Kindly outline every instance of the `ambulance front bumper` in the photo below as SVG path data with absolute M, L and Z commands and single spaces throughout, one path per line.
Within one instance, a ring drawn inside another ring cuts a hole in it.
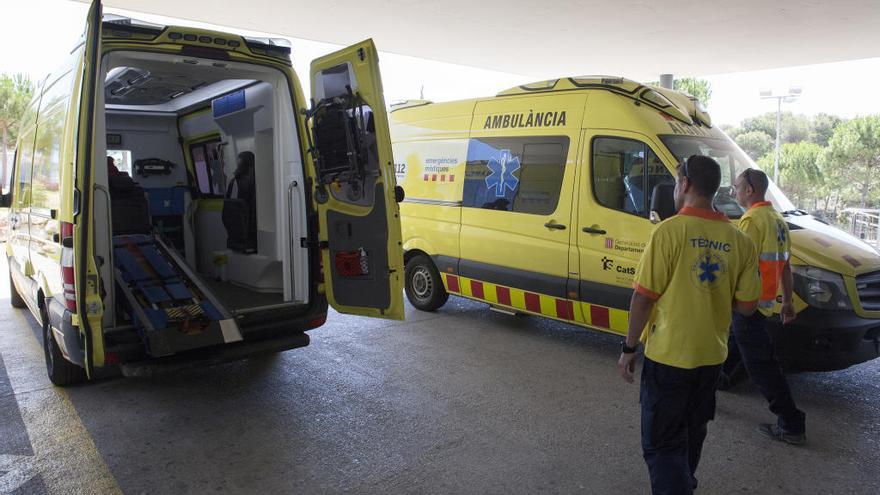
M 767 326 L 775 343 L 777 355 L 786 371 L 829 371 L 842 369 L 880 357 L 880 320 L 863 318 L 850 311 L 822 310 L 810 307 L 799 313 L 796 320 L 790 325 L 782 326 L 777 314 L 767 320 Z

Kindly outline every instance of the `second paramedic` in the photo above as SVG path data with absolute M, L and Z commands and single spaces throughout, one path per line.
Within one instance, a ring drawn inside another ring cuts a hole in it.
M 757 313 L 748 317 L 734 314 L 731 341 L 732 349 L 724 368 L 725 372 L 732 370 L 740 359 L 750 379 L 759 389 L 769 403 L 769 408 L 778 418 L 776 424 L 759 424 L 760 432 L 774 439 L 797 445 L 805 443 L 805 414 L 796 407 L 791 391 L 779 363 L 774 354 L 772 341 L 766 327 L 766 319 L 773 314 L 777 293 L 781 285 L 782 292 L 780 317 L 784 325 L 793 321 L 796 315 L 792 301 L 793 284 L 790 263 L 790 243 L 789 230 L 784 219 L 764 197 L 770 182 L 765 172 L 756 169 L 747 169 L 735 180 L 737 202 L 747 210 L 740 221 L 739 228 L 748 235 L 756 246 L 762 282 L 762 290 Z
M 694 155 L 678 166 L 674 192 L 675 204 L 678 214 L 661 223 L 652 234 L 637 268 L 630 309 L 628 333 L 617 365 L 626 382 L 633 382 L 636 349 L 641 339 L 646 348 L 640 390 L 642 447 L 654 494 L 691 494 L 697 483 L 695 475 L 706 435 L 708 422 L 714 418 L 716 385 L 721 367 L 726 357 L 732 306 L 743 315 L 751 315 L 756 309 L 760 288 L 755 248 L 751 240 L 729 222 L 725 214 L 713 210 L 712 200 L 720 184 L 721 172 L 718 163 L 706 156 Z

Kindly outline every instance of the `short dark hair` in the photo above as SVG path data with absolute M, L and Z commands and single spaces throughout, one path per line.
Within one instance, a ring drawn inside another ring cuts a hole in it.
M 769 186 L 769 179 L 765 172 L 758 169 L 748 168 L 741 173 L 740 175 L 755 192 L 757 194 L 763 196 L 766 192 Z
M 721 183 L 721 170 L 719 164 L 713 159 L 707 156 L 701 155 L 692 155 L 680 164 L 677 169 L 680 176 L 687 177 L 690 183 L 699 195 L 710 199 L 714 197 Z

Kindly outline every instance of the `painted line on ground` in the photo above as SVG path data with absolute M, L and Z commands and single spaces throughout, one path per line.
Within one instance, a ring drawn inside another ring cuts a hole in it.
M 11 309 L 8 300 L 0 300 L 0 354 L 5 365 L 9 383 L 19 408 L 33 452 L 34 456 L 0 455 L 0 470 L 5 472 L 0 479 L 0 492 L 6 492 L 25 485 L 38 476 L 48 493 L 80 493 L 113 494 L 122 492 L 71 402 L 66 391 L 51 384 L 46 373 L 42 345 L 34 337 L 32 317 L 28 311 Z

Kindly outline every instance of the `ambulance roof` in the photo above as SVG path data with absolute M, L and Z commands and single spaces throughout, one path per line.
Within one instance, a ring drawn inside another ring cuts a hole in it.
M 651 106 L 687 124 L 692 124 L 695 119 L 704 125 L 711 126 L 711 118 L 696 98 L 688 94 L 664 88 L 645 85 L 638 82 L 621 77 L 613 76 L 591 75 L 551 79 L 522 85 L 499 92 L 496 96 L 501 97 L 540 93 L 586 90 L 602 90 L 609 91 Z

